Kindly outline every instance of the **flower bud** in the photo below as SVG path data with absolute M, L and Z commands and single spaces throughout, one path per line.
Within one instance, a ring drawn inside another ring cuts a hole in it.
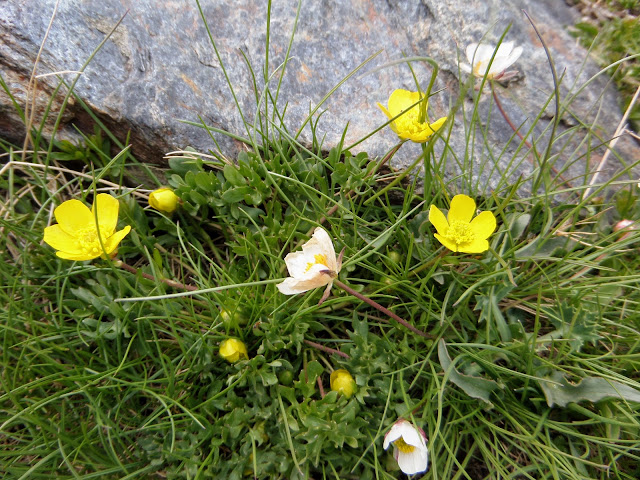
M 237 339 L 233 338 L 229 338 L 221 343 L 219 352 L 221 357 L 222 357 L 231 363 L 234 363 L 238 361 L 243 357 L 248 359 L 248 355 L 247 350 L 245 344 L 241 341 Z
M 339 369 L 332 372 L 330 378 L 330 384 L 331 390 L 339 393 L 343 395 L 348 398 L 353 394 L 356 388 L 355 382 L 352 376 L 347 370 L 343 369 Z
M 634 226 L 635 222 L 631 220 L 625 219 L 623 219 L 616 223 L 613 227 L 613 232 L 617 232 L 621 230 L 631 230 L 631 227 Z
M 162 212 L 171 213 L 176 210 L 179 202 L 179 197 L 174 193 L 172 189 L 164 187 L 150 193 L 149 198 L 149 205 L 155 209 Z

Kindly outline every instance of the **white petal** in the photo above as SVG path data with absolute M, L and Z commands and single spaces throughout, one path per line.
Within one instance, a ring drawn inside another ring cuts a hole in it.
M 461 63 L 459 66 L 460 66 L 461 71 L 465 72 L 466 73 L 471 73 L 472 70 L 470 65 Z
M 421 436 L 412 424 L 406 420 L 400 419 L 394 424 L 384 438 L 383 447 L 387 450 L 389 444 L 402 437 L 402 438 L 407 444 L 417 446 L 424 446 L 424 441 L 420 442 Z
M 403 431 L 402 436 L 403 440 L 409 445 L 413 446 L 419 449 L 426 449 L 426 445 L 423 437 L 414 427 L 410 425 L 409 428 Z
M 523 47 L 518 46 L 510 53 L 509 57 L 511 64 L 515 63 L 519 58 L 523 52 Z
M 333 281 L 333 278 L 329 275 L 322 272 L 326 270 L 326 266 L 319 264 L 315 264 L 304 274 L 298 277 L 289 277 L 279 284 L 276 285 L 280 292 L 288 295 L 292 295 L 305 292 L 312 289 L 324 286 Z
M 479 45 L 478 43 L 470 43 L 466 48 L 465 53 L 468 60 L 471 65 L 473 64 L 474 56 Z
M 312 253 L 310 256 L 307 252 L 291 252 L 284 258 L 289 274 L 293 277 L 302 277 L 308 269 L 309 264 L 315 264 L 315 259 Z
M 474 65 L 479 61 L 489 61 L 493 55 L 495 48 L 493 45 L 482 44 L 477 47 L 475 54 Z
M 509 56 L 512 51 L 514 47 L 514 42 L 512 41 L 508 41 L 510 42 L 504 42 L 499 46 L 497 51 L 496 54 L 496 58 L 499 57 L 505 57 Z
M 337 264 L 335 250 L 331 239 L 328 233 L 321 227 L 317 227 L 314 232 L 311 239 L 302 247 L 305 252 L 313 250 L 315 255 L 317 249 L 320 254 L 325 256 L 327 262 L 326 265 L 331 270 L 337 273 Z
M 402 437 L 403 428 L 402 423 L 409 423 L 404 420 L 399 420 L 393 425 L 389 431 L 385 436 L 383 444 L 383 447 L 386 451 L 391 443 L 392 443 L 396 440 Z
M 305 279 L 305 280 L 288 277 L 281 283 L 276 285 L 280 292 L 286 295 L 293 295 L 305 292 L 309 290 L 324 286 L 331 282 L 333 280 L 327 275 L 323 275 L 323 277 L 317 277 L 310 279 Z
M 489 71 L 488 78 L 492 78 L 497 75 L 503 72 L 510 66 L 512 62 L 509 62 L 508 57 L 504 57 L 498 58 L 496 57 L 493 62 Z
M 400 468 L 405 474 L 414 474 L 426 471 L 428 466 L 428 451 L 417 449 L 410 453 L 398 452 L 397 460 Z

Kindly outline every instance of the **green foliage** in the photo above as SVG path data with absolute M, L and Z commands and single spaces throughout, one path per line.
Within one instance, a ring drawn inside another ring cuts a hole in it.
M 605 20 L 582 22 L 576 24 L 572 33 L 576 36 L 585 47 L 592 48 L 591 52 L 601 66 L 605 67 L 640 52 L 640 18 L 637 11 L 635 16 L 627 16 L 619 17 L 614 15 L 602 16 Z M 636 57 L 625 61 L 612 71 L 613 78 L 622 94 L 622 106 L 623 110 L 627 109 L 640 83 L 640 58 Z M 638 0 L 628 0 L 622 2 L 608 2 L 609 8 L 616 9 L 617 3 L 622 12 L 626 13 L 625 9 L 638 9 Z M 629 120 L 636 131 L 640 131 L 640 105 L 636 103 L 629 116 Z
M 640 317 L 638 229 L 613 230 L 618 220 L 640 221 L 637 186 L 631 183 L 614 194 L 583 195 L 589 178 L 567 190 L 550 180 L 542 167 L 514 183 L 504 170 L 494 192 L 480 185 L 471 161 L 482 162 L 480 172 L 505 159 L 491 151 L 478 155 L 473 144 L 453 153 L 446 136 L 426 145 L 413 164 L 425 167 L 399 181 L 395 172 L 381 174 L 379 161 L 338 144 L 323 150 L 317 116 L 310 115 L 311 146 L 302 144 L 283 122 L 275 92 L 268 91 L 269 108 L 258 102 L 255 125 L 247 125 L 247 150 L 231 163 L 191 151 L 169 160 L 168 179 L 183 203 L 171 217 L 147 208 L 143 192 L 125 187 L 128 172 L 143 167 L 125 150 L 111 157 L 108 132 L 97 132 L 81 145 L 60 142 L 55 152 L 34 154 L 31 167 L 12 162 L 0 184 L 6 195 L 0 218 L 1 279 L 0 468 L 7 478 L 300 479 L 304 478 L 389 479 L 401 475 L 391 452 L 382 450 L 384 435 L 399 417 L 415 422 L 428 436 L 431 469 L 424 478 L 638 479 Z M 51 224 L 53 208 L 71 197 L 90 202 L 98 187 L 120 198 L 120 224 L 134 227 L 119 247 L 117 259 L 74 262 L 59 260 L 42 240 L 43 228 Z M 319 306 L 320 289 L 293 296 L 282 295 L 273 284 L 287 275 L 283 256 L 298 249 L 321 224 L 345 259 L 338 279 L 427 335 L 419 336 L 385 312 L 338 288 Z M 472 195 L 480 209 L 494 212 L 499 222 L 487 252 L 471 255 L 449 252 L 436 241 L 428 212 L 432 204 L 444 209 L 455 193 Z M 462 91 L 475 99 L 471 114 L 463 108 L 450 114 L 469 139 L 494 125 L 477 114 L 481 91 Z M 340 367 L 349 371 L 358 387 L 349 399 L 329 390 L 330 373 Z M 219 355 L 219 344 L 230 336 L 245 342 L 250 357 L 231 364 Z M 94 176 L 61 178 L 51 168 L 75 169 L 74 161 Z M 519 189 L 538 180 L 542 188 L 523 198 Z M 454 179 L 444 173 L 460 166 Z M 103 176 L 119 179 L 116 187 Z

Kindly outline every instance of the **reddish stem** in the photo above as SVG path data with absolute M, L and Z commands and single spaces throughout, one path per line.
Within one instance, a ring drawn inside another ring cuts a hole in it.
M 349 359 L 350 357 L 349 355 L 345 353 L 340 351 L 320 344 L 306 339 L 304 339 L 303 342 L 308 345 L 312 347 L 330 354 L 335 354 L 343 357 L 344 358 Z
M 390 317 L 416 334 L 425 338 L 432 338 L 434 337 L 418 329 L 397 315 L 373 300 L 359 293 L 337 279 L 333 283 L 348 293 L 365 302 Z
M 118 266 L 131 273 L 136 274 L 140 273 L 144 278 L 154 281 L 158 280 L 166 284 L 171 287 L 176 288 L 182 289 L 190 291 L 194 291 L 198 290 L 198 287 L 181 283 L 173 280 L 161 278 L 162 279 L 157 279 L 151 275 L 140 271 L 140 270 L 119 260 L 115 260 L 115 265 Z

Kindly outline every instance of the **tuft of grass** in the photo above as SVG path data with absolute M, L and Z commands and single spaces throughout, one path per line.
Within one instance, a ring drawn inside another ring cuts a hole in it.
M 603 3 L 582 0 L 577 2 L 576 7 L 583 13 L 583 18 L 574 27 L 572 34 L 577 37 L 582 45 L 590 49 L 591 54 L 601 67 L 605 67 L 640 52 L 640 3 L 636 0 L 608 1 Z M 637 56 L 624 61 L 612 72 L 612 76 L 622 96 L 622 106 L 623 111 L 628 108 L 636 91 L 640 86 L 640 60 Z M 640 105 L 636 104 L 631 110 L 629 120 L 636 132 L 640 131 Z
M 24 119 L 32 140 L 30 149 L 1 142 L 4 165 L 0 171 L 0 248 L 6 255 L 0 265 L 0 358 L 0 468 L 7 478 L 167 479 L 248 478 L 293 479 L 309 478 L 390 479 L 400 475 L 392 454 L 381 449 L 384 435 L 400 416 L 423 428 L 429 440 L 430 468 L 425 479 L 637 479 L 640 465 L 640 302 L 637 222 L 617 231 L 620 220 L 640 222 L 639 186 L 629 174 L 640 162 L 622 164 L 618 177 L 600 182 L 587 161 L 602 144 L 595 127 L 584 121 L 540 146 L 530 137 L 547 105 L 542 105 L 530 131 L 513 133 L 517 154 L 490 150 L 487 134 L 495 109 L 482 119 L 477 106 L 483 97 L 496 102 L 509 91 L 495 84 L 476 91 L 472 80 L 461 86 L 460 100 L 469 94 L 475 101 L 469 110 L 459 100 L 449 113 L 449 122 L 463 125 L 468 141 L 464 151 L 453 151 L 447 128 L 425 145 L 408 175 L 382 168 L 402 143 L 379 160 L 340 144 L 323 146 L 319 103 L 306 120 L 315 140 L 303 145 L 278 106 L 287 95 L 273 79 L 285 76 L 290 48 L 275 69 L 267 56 L 259 69 L 248 63 L 256 94 L 255 111 L 243 112 L 246 150 L 231 162 L 219 150 L 173 152 L 165 175 L 183 204 L 172 217 L 152 210 L 145 204 L 150 189 L 161 185 L 149 170 L 148 188 L 139 187 L 132 172 L 145 171 L 125 143 L 100 127 L 79 146 L 45 138 L 40 127 Z M 53 208 L 72 197 L 89 203 L 96 192 L 108 192 L 120 199 L 120 223 L 134 226 L 114 261 L 69 262 L 58 259 L 42 239 L 43 227 L 54 223 Z M 316 226 L 323 226 L 334 240 L 336 251 L 346 250 L 340 280 L 429 335 L 422 337 L 339 288 L 320 306 L 321 290 L 285 298 L 274 284 L 287 275 L 283 256 L 301 247 Z M 431 204 L 444 209 L 458 192 L 474 197 L 480 210 L 493 211 L 499 222 L 486 253 L 473 255 L 451 253 L 438 243 L 427 215 Z M 219 343 L 233 336 L 247 345 L 249 358 L 230 365 L 218 355 Z M 346 368 L 356 380 L 356 393 L 348 399 L 329 389 L 330 372 Z M 572 95 L 587 83 L 561 98 L 556 85 L 549 85 L 548 97 L 560 114 L 571 109 Z M 478 171 L 497 177 L 495 190 L 479 181 Z M 415 79 L 429 93 L 432 79 Z M 214 139 L 222 132 L 202 123 Z M 558 149 L 569 161 L 556 166 Z M 528 164 L 530 174 L 512 178 Z M 429 58 L 400 59 L 408 64 Z M 577 165 L 582 174 L 569 177 Z M 335 85 L 348 80 L 362 65 Z

